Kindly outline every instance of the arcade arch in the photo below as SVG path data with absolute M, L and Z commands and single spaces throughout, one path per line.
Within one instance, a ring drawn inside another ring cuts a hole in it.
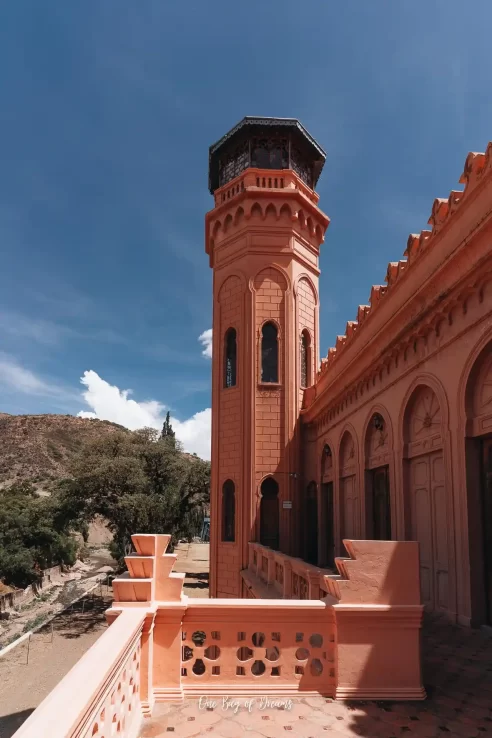
M 371 417 L 367 426 L 365 437 L 365 493 L 366 533 L 367 537 L 378 540 L 391 540 L 391 516 L 389 470 L 389 434 L 386 420 L 380 412 L 374 412 Z
M 325 444 L 322 451 L 321 462 L 320 508 L 320 532 L 319 565 L 323 567 L 333 567 L 335 554 L 334 545 L 335 540 L 334 531 L 334 471 L 332 450 L 330 444 Z
M 492 626 L 492 340 L 482 350 L 474 362 L 467 380 L 465 394 L 466 432 L 465 445 L 467 492 L 469 556 L 470 561 L 472 620 L 476 623 L 485 623 Z
M 450 601 L 449 584 L 449 538 L 447 500 L 445 482 L 442 411 L 437 395 L 429 385 L 419 384 L 413 391 L 406 405 L 403 420 L 403 433 L 404 447 L 403 452 L 404 478 L 405 534 L 407 540 L 418 540 L 420 552 L 420 574 L 422 601 L 430 610 L 449 610 Z
M 343 434 L 340 445 L 339 456 L 339 505 L 340 517 L 341 551 L 344 550 L 343 543 L 343 539 L 358 538 L 359 522 L 359 497 L 357 484 L 356 467 L 356 458 L 354 437 L 348 429 Z

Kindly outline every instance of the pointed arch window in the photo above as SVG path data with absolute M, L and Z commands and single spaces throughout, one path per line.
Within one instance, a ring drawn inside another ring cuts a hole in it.
M 310 361 L 310 337 L 307 330 L 303 330 L 300 337 L 300 359 L 301 387 L 306 388 L 310 386 L 310 376 L 311 372 Z
M 263 325 L 262 331 L 261 350 L 261 382 L 266 383 L 278 383 L 279 379 L 278 364 L 278 333 L 276 325 L 272 322 L 268 322 Z
M 327 444 L 325 444 L 323 450 L 321 464 L 321 474 L 322 478 L 330 471 L 333 469 L 333 461 L 331 447 Z
M 237 342 L 236 331 L 234 328 L 230 328 L 226 333 L 225 338 L 225 345 L 224 380 L 224 387 L 228 388 L 236 386 L 237 370 Z
M 227 542 L 235 542 L 235 486 L 233 481 L 229 479 L 223 484 L 222 493 L 222 541 Z

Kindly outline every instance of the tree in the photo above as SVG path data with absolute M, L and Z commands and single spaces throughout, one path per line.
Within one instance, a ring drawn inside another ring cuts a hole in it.
M 131 535 L 135 533 L 170 533 L 173 546 L 179 538 L 191 538 L 199 533 L 210 495 L 210 464 L 198 458 L 185 455 L 173 436 L 164 436 L 151 428 L 132 433 L 116 433 L 89 443 L 74 464 L 72 478 L 59 486 L 58 504 L 66 519 L 86 524 L 96 515 L 103 515 L 113 533 L 112 554 L 119 560 L 131 550 Z
M 39 497 L 29 483 L 16 484 L 0 491 L 0 579 L 17 587 L 24 587 L 40 579 L 42 569 L 58 564 L 73 564 L 75 560 L 77 545 L 71 533 L 72 521 L 66 511 L 62 512 L 57 499 L 48 497 Z
M 168 411 L 166 415 L 166 418 L 164 422 L 161 434 L 161 439 L 166 439 L 175 440 L 175 433 L 172 427 L 170 420 L 170 412 Z

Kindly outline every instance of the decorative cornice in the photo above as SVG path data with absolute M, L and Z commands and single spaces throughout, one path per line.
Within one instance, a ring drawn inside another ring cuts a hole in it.
M 383 355 L 351 383 L 331 397 L 329 402 L 312 422 L 318 432 L 323 432 L 349 408 L 353 400 L 358 400 L 368 394 L 376 381 L 382 382 L 385 378 L 396 370 L 399 376 L 404 369 L 403 362 L 409 353 L 415 353 L 416 342 L 420 340 L 426 342 L 432 331 L 437 338 L 441 335 L 443 323 L 446 327 L 453 325 L 453 311 L 457 309 L 459 315 L 466 315 L 468 300 L 474 295 L 478 295 L 479 302 L 483 301 L 483 286 L 492 279 L 492 263 L 478 268 L 472 276 L 447 295 L 437 299 L 411 324 L 403 335 L 399 335 L 388 346 Z M 311 393 L 304 402 L 308 408 L 315 398 L 315 385 L 304 392 L 306 397 L 306 393 Z M 406 372 L 413 368 L 406 367 Z
M 404 254 L 406 259 L 389 263 L 385 279 L 386 285 L 374 285 L 371 290 L 369 305 L 359 306 L 357 314 L 357 321 L 348 321 L 345 335 L 337 337 L 335 347 L 329 349 L 326 358 L 321 360 L 321 366 L 317 376 L 317 382 L 337 360 L 360 332 L 362 325 L 372 318 L 381 303 L 398 283 L 410 273 L 415 262 L 419 260 L 424 252 L 432 248 L 438 234 L 453 221 L 455 214 L 463 209 L 471 200 L 480 184 L 492 170 L 492 142 L 489 142 L 485 153 L 469 153 L 466 159 L 464 171 L 459 180 L 464 186 L 463 191 L 452 190 L 447 199 L 438 198 L 434 200 L 430 217 L 428 222 L 432 230 L 422 230 L 420 234 L 410 234 Z

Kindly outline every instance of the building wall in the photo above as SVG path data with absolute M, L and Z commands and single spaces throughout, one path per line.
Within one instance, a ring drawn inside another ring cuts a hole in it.
M 296 299 L 297 307 L 297 328 L 298 346 L 297 350 L 300 361 L 300 339 L 303 332 L 307 330 L 310 344 L 308 350 L 308 381 L 306 387 L 313 385 L 315 369 L 318 365 L 318 357 L 316 352 L 317 346 L 317 296 L 313 287 L 306 277 L 302 277 L 298 282 Z M 299 410 L 301 410 L 304 391 L 299 380 L 299 391 L 298 395 L 299 403 Z
M 310 381 L 314 380 L 318 354 L 318 304 L 317 293 L 319 248 L 329 219 L 316 207 L 317 195 L 311 191 L 307 200 L 304 187 L 293 172 L 284 175 L 285 189 L 274 191 L 267 187 L 258 190 L 255 177 L 249 182 L 250 172 L 246 171 L 234 188 L 237 196 L 223 204 L 220 195 L 215 200 L 220 204 L 206 216 L 207 248 L 214 271 L 212 417 L 211 540 L 211 595 L 217 597 L 245 596 L 240 573 L 248 565 L 248 542 L 261 538 L 262 482 L 271 476 L 278 485 L 279 549 L 290 554 L 298 539 L 297 495 L 300 461 L 299 413 L 301 403 L 299 340 L 302 329 L 309 329 L 311 358 Z M 264 383 L 261 378 L 262 329 L 266 322 L 274 322 L 278 332 L 279 382 Z M 227 479 L 234 481 L 236 493 L 236 537 L 234 542 L 222 541 L 222 487 Z M 224 388 L 224 336 L 231 326 L 237 331 L 237 382 L 235 387 Z
M 384 285 L 373 285 L 368 306 L 362 304 L 317 371 L 319 350 L 318 254 L 328 220 L 317 208 L 317 195 L 309 193 L 310 205 L 292 172 L 289 187 L 279 194 L 249 184 L 250 171 L 233 188 L 236 197 L 207 214 L 207 248 L 214 271 L 214 339 L 212 419 L 211 588 L 213 596 L 246 596 L 240 572 L 248 563 L 248 541 L 258 540 L 262 480 L 271 474 L 279 484 L 280 550 L 293 556 L 313 557 L 313 536 L 319 566 L 331 565 L 334 555 L 344 555 L 343 538 L 387 538 L 419 541 L 421 593 L 426 606 L 464 624 L 492 622 L 492 556 L 484 554 L 487 520 L 492 541 L 492 493 L 485 488 L 485 463 L 492 478 L 492 147 L 484 154 L 469 154 L 461 180 L 465 190 L 451 192 L 447 200 L 435 200 L 429 221 L 431 229 L 409 237 L 404 260 L 389 264 Z M 279 382 L 266 387 L 260 380 L 261 328 L 266 320 L 274 320 L 279 330 Z M 221 486 L 229 477 L 236 485 L 236 542 L 220 542 Z M 238 387 L 223 391 L 223 335 L 232 324 L 238 335 Z M 308 389 L 301 388 L 300 334 L 309 331 L 312 354 Z M 484 582 L 489 562 L 489 586 Z
M 237 367 L 236 386 L 224 390 L 225 358 L 225 344 L 224 339 L 228 330 L 233 327 L 236 331 L 237 346 L 241 346 L 242 332 L 242 303 L 244 299 L 244 285 L 239 276 L 233 274 L 224 280 L 218 293 L 218 312 L 219 336 L 218 369 L 220 388 L 219 393 L 219 412 L 220 424 L 218 432 L 221 451 L 218 461 L 218 489 L 217 510 L 220 523 L 223 519 L 222 500 L 222 490 L 225 482 L 231 479 L 235 486 L 236 528 L 234 542 L 223 542 L 220 529 L 217 539 L 217 584 L 222 596 L 237 597 L 237 574 L 239 563 L 238 511 L 244 494 L 241 471 L 242 446 L 241 405 L 240 383 L 242 378 Z
M 492 429 L 492 324 L 490 317 L 492 302 L 492 282 L 485 287 L 481 303 L 478 294 L 469 298 L 466 315 L 458 309 L 452 325 L 446 324 L 439 337 L 431 336 L 426 345 L 421 340 L 400 364 L 394 363 L 389 374 L 379 379 L 326 424 L 320 423 L 317 437 L 312 442 L 303 478 L 317 480 L 320 486 L 323 448 L 328 445 L 332 451 L 335 506 L 335 545 L 337 555 L 345 555 L 341 541 L 343 537 L 371 537 L 366 512 L 370 490 L 367 476 L 376 443 L 381 443 L 379 465 L 388 466 L 392 540 L 419 540 L 421 547 L 421 579 L 423 600 L 432 610 L 441 610 L 468 623 L 472 615 L 470 571 L 480 581 L 480 503 L 476 489 L 480 484 L 480 458 L 473 459 L 474 446 L 466 455 L 466 442 L 489 435 Z M 369 423 L 376 412 L 383 417 L 386 423 L 378 441 Z M 474 493 L 471 534 L 468 530 L 468 493 Z M 472 455 L 471 480 L 467 481 L 467 456 Z M 482 607 L 477 601 L 475 608 L 478 621 Z
M 491 156 L 481 154 L 480 177 L 475 170 L 478 163 L 469 157 L 465 166 L 465 193 L 451 193 L 446 213 L 438 218 L 443 201 L 435 201 L 430 221 L 434 229 L 409 238 L 408 261 L 388 265 L 387 286 L 373 287 L 370 306 L 359 306 L 358 322 L 347 324 L 347 331 L 323 363 L 315 387 L 305 393 L 303 484 L 317 480 L 319 508 L 324 481 L 332 480 L 334 497 L 333 528 L 336 555 L 345 555 L 342 539 L 373 537 L 374 519 L 376 469 L 388 477 L 391 538 L 420 541 L 420 573 L 422 598 L 428 609 L 442 612 L 464 624 L 485 622 L 492 615 L 486 611 L 487 594 L 492 595 L 492 587 L 485 582 L 484 497 L 488 495 L 482 466 L 483 444 L 492 437 L 492 324 L 492 265 L 490 204 L 492 193 Z M 324 550 L 329 522 L 320 515 L 319 550 Z M 331 450 L 328 467 L 324 463 L 326 446 Z
M 256 483 L 260 483 L 263 477 L 279 467 L 283 453 L 285 424 L 285 359 L 286 331 L 285 318 L 287 281 L 278 269 L 268 268 L 259 272 L 254 279 L 255 295 L 255 323 L 257 340 L 256 363 L 256 374 L 258 378 L 255 395 L 255 455 Z M 264 385 L 260 384 L 261 370 L 261 336 L 263 325 L 267 322 L 272 322 L 278 327 L 279 343 L 279 385 Z

